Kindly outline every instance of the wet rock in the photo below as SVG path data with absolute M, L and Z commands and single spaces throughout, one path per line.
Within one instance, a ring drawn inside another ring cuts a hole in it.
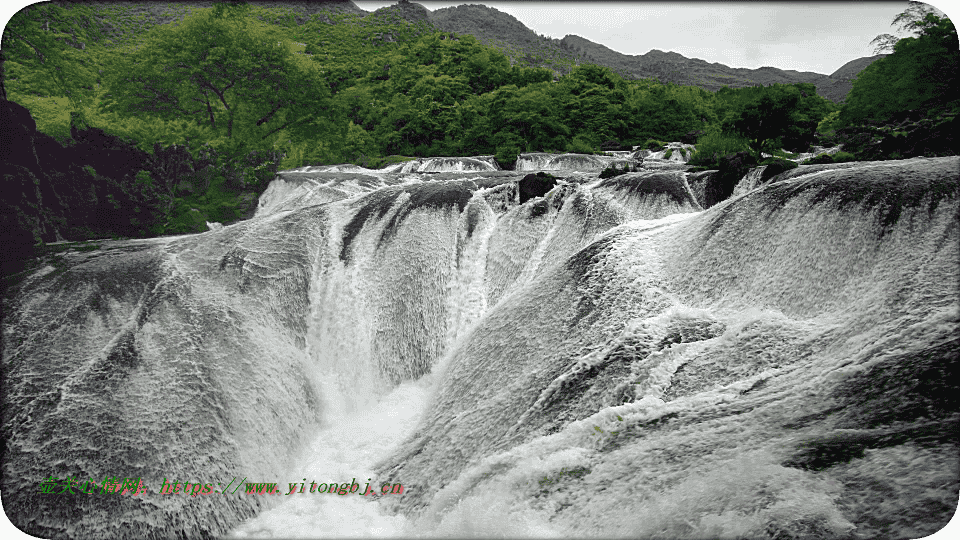
M 534 174 L 529 174 L 519 181 L 519 202 L 522 204 L 534 197 L 542 197 L 552 189 L 557 183 L 557 178 L 549 174 L 543 172 L 539 172 Z

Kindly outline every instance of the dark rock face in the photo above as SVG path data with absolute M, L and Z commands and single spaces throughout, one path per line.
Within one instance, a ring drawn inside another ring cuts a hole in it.
M 786 171 L 794 169 L 798 167 L 797 163 L 788 160 L 780 159 L 774 159 L 772 160 L 765 160 L 763 164 L 767 165 L 762 174 L 760 180 L 760 184 L 764 184 L 776 176 Z
M 117 137 L 110 136 L 96 128 L 72 129 L 73 144 L 65 147 L 49 136 L 36 131 L 36 126 L 27 109 L 8 100 L 0 104 L 0 131 L 10 138 L 3 145 L 0 162 L 7 191 L 2 204 L 4 229 L 5 259 L 23 260 L 31 256 L 33 244 L 38 241 L 81 240 L 111 236 L 143 237 L 151 234 L 147 227 L 157 216 L 155 195 L 137 186 L 134 180 L 139 170 L 149 168 L 149 155 Z M 10 270 L 21 264 L 11 262 Z
M 708 208 L 728 198 L 732 195 L 737 184 L 744 175 L 748 172 L 751 167 L 756 166 L 756 161 L 749 152 L 743 151 L 721 159 L 720 167 L 717 173 L 709 176 L 704 187 L 704 200 L 700 202 L 703 208 Z
M 691 191 L 698 203 L 704 208 L 706 208 L 704 195 L 705 195 L 706 184 L 711 180 L 709 179 L 719 171 L 715 170 L 706 170 L 687 174 L 687 181 Z
M 621 150 L 626 151 L 633 150 L 631 146 L 622 144 L 621 142 L 615 139 L 611 139 L 602 143 L 600 147 L 602 150 L 609 151 L 619 151 Z
M 35 123 L 27 109 L 15 103 L 0 100 L 0 135 L 2 139 L 0 146 L 0 168 L 3 172 L 3 196 L 0 200 L 0 247 L 3 253 L 2 268 L 4 276 L 22 270 L 24 261 L 33 255 L 33 245 L 43 237 L 51 239 L 56 238 L 49 215 L 43 213 L 43 201 L 40 182 L 37 176 L 42 174 L 33 145 L 33 139 L 37 135 Z
M 697 139 L 704 133 L 704 130 L 695 130 L 687 133 L 680 138 L 680 142 L 687 144 L 696 144 Z
M 0 136 L 0 161 L 6 163 L 36 166 L 36 157 L 33 153 L 30 141 L 31 136 L 36 133 L 36 126 L 35 122 L 27 109 L 16 103 L 3 100 L 0 104 L 0 125 L 4 126 Z
M 228 186 L 242 192 L 240 214 L 242 218 L 252 217 L 256 207 L 256 195 L 274 175 L 280 158 L 277 152 L 252 152 L 243 156 L 218 156 L 216 150 L 206 147 L 199 149 L 195 158 L 185 146 L 175 145 L 165 148 L 155 145 L 152 154 L 139 149 L 135 144 L 97 128 L 71 126 L 71 138 L 62 144 L 52 137 L 37 131 L 35 122 L 27 109 L 17 103 L 0 100 L 0 132 L 4 136 L 0 148 L 0 169 L 3 175 L 4 197 L 0 204 L 1 245 L 4 253 L 4 276 L 19 272 L 34 254 L 34 244 L 65 240 L 76 241 L 113 237 L 139 238 L 156 236 L 171 209 L 169 203 L 172 197 L 185 192 L 205 192 L 216 172 L 224 175 Z M 206 229 L 203 221 L 199 219 L 196 233 Z
M 557 182 L 557 178 L 543 172 L 537 172 L 539 173 L 526 175 L 519 183 L 519 202 L 522 204 L 534 197 L 542 197 L 554 187 Z
M 624 191 L 640 196 L 645 195 L 654 196 L 663 194 L 668 196 L 678 205 L 688 205 L 696 207 L 698 201 L 693 201 L 685 186 L 683 173 L 678 171 L 648 171 L 608 178 L 601 182 L 599 187 L 610 187 L 618 191 Z
M 945 116 L 937 119 L 923 118 L 911 118 L 907 112 L 886 126 L 854 126 L 838 129 L 836 136 L 837 142 L 842 143 L 845 151 L 853 153 L 861 160 L 877 160 L 895 158 L 927 157 L 955 155 L 960 154 L 960 141 L 956 135 L 960 130 L 960 116 Z

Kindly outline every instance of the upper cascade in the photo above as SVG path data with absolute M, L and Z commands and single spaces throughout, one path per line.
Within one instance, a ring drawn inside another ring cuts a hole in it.
M 421 158 L 401 164 L 399 168 L 393 169 L 399 172 L 406 173 L 460 172 L 496 171 L 501 169 L 492 156 L 477 156 L 473 157 L 439 157 Z
M 663 149 L 656 151 L 652 151 L 648 149 L 635 149 L 631 157 L 643 160 L 645 164 L 649 161 L 656 161 L 671 162 L 675 164 L 686 164 L 692 156 L 696 149 L 695 145 L 676 142 L 670 142 L 665 145 Z
M 583 171 L 587 172 L 596 171 L 601 171 L 615 164 L 619 166 L 635 163 L 631 160 L 616 156 L 567 153 L 563 154 L 537 153 L 522 153 L 518 157 L 514 170 L 519 171 L 558 170 Z

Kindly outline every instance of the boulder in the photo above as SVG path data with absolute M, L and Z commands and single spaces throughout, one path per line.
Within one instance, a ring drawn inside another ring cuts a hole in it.
M 552 189 L 557 183 L 558 178 L 543 172 L 526 175 L 519 183 L 519 202 L 521 204 L 535 197 L 542 197 Z
M 757 165 L 756 159 L 748 152 L 742 151 L 721 158 L 719 170 L 714 174 L 709 176 L 704 186 L 703 197 L 701 204 L 704 208 L 708 208 L 730 197 L 734 192 L 736 186 L 747 172 L 753 167 Z

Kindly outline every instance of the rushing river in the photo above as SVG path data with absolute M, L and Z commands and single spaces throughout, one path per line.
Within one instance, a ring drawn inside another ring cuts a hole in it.
M 98 250 L 66 252 L 21 281 L 4 303 L 3 505 L 13 524 L 40 537 L 125 538 L 439 536 L 443 537 L 826 538 L 922 537 L 943 528 L 956 511 L 959 485 L 957 360 L 960 355 L 960 157 L 802 167 L 765 182 L 759 169 L 746 175 L 732 198 L 703 210 L 701 175 L 686 174 L 678 163 L 650 159 L 649 169 L 600 180 L 599 170 L 632 157 L 529 154 L 508 172 L 488 158 L 434 158 L 374 171 L 348 165 L 282 171 L 262 196 L 255 218 L 201 234 L 136 241 L 104 242 Z M 142 492 L 84 493 L 68 486 L 112 477 L 140 479 Z M 541 169 L 562 179 L 539 195 L 523 195 L 522 178 Z M 277 492 L 245 493 L 247 484 L 272 484 Z M 161 486 L 187 482 L 199 486 L 164 494 Z M 56 491 L 42 494 L 41 484 L 54 478 Z

